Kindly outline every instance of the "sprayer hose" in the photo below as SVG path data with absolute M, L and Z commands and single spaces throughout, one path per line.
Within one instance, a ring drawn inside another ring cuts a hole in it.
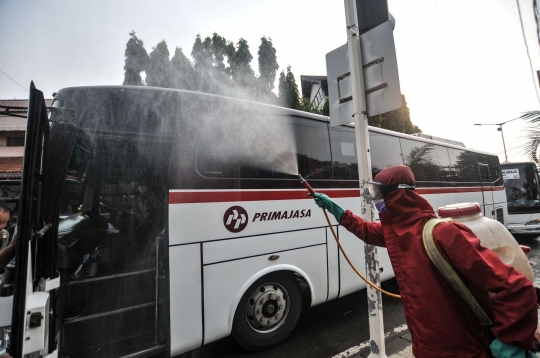
M 382 293 L 395 298 L 401 299 L 401 296 L 396 294 L 391 293 L 380 288 L 370 281 L 358 271 L 358 270 L 351 261 L 345 252 L 334 230 L 329 218 L 326 209 L 322 208 L 323 211 L 331 231 L 341 252 L 351 267 L 361 279 L 365 281 L 369 285 L 373 288 L 381 292 Z

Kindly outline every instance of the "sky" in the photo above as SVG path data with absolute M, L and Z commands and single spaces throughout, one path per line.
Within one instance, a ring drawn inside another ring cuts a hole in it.
M 49 98 L 59 89 L 70 86 L 119 84 L 123 83 L 124 49 L 132 30 L 143 40 L 148 53 L 161 40 L 166 40 L 172 57 L 175 47 L 181 47 L 188 58 L 197 33 L 204 38 L 216 32 L 230 41 L 247 40 L 254 59 L 252 67 L 257 72 L 257 52 L 261 36 L 272 38 L 281 72 L 290 65 L 299 85 L 301 75 L 326 75 L 325 54 L 346 43 L 344 2 L 334 0 L 200 0 L 196 1 L 178 0 L 102 0 L 84 1 L 62 0 L 41 1 L 19 0 L 0 0 L 0 99 L 27 98 L 30 80 Z M 420 127 L 424 133 L 464 142 L 466 146 L 499 155 L 501 162 L 505 160 L 501 135 L 496 126 L 474 126 L 475 123 L 493 124 L 508 121 L 527 111 L 540 110 L 536 72 L 540 69 L 540 50 L 537 27 L 531 0 L 388 0 L 389 9 L 396 21 L 394 33 L 402 94 L 406 96 L 412 122 Z M 508 161 L 526 161 L 522 148 L 525 143 L 526 126 L 520 119 L 503 125 Z M 519 2 L 523 21 L 523 31 L 518 11 Z

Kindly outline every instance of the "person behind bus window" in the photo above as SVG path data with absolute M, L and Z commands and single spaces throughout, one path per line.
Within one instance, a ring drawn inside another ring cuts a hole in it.
M 142 253 L 147 253 L 148 249 L 154 242 L 160 231 L 161 225 L 160 227 L 159 217 L 160 205 L 164 205 L 159 200 L 159 190 L 158 185 L 149 180 L 149 185 L 144 185 L 144 183 L 140 183 L 137 188 L 138 194 L 135 204 L 135 211 L 136 223 L 134 235 L 136 249 Z
M 469 306 L 448 283 L 428 257 L 423 246 L 422 233 L 425 223 L 436 216 L 430 204 L 416 192 L 414 175 L 407 166 L 400 165 L 385 169 L 378 173 L 372 183 L 372 192 L 379 188 L 379 197 L 372 198 L 379 213 L 380 222 L 366 222 L 348 210 L 344 210 L 324 194 L 314 193 L 316 204 L 330 211 L 341 225 L 369 244 L 387 248 L 401 293 L 407 324 L 412 336 L 413 351 L 414 357 L 518 357 L 518 355 L 502 355 L 511 352 L 519 352 L 519 357 L 529 357 L 527 350 L 532 348 L 537 324 L 537 303 L 535 290 L 531 282 L 522 274 L 509 265 L 504 264 L 494 252 L 481 246 L 479 240 L 468 227 L 456 222 L 442 222 L 434 228 L 433 237 L 443 256 L 455 269 L 493 323 L 491 330 L 483 327 Z M 491 342 L 490 334 L 496 338 Z M 491 298 L 489 292 L 494 294 Z
M 524 181 L 523 186 L 520 191 L 521 191 L 521 199 L 524 201 L 530 200 L 530 193 L 527 182 L 525 182 Z
M 138 190 L 138 194 L 136 206 L 136 215 L 138 222 L 138 228 L 152 224 L 153 208 L 153 203 L 150 194 L 147 193 L 147 186 L 143 185 L 139 185 L 137 189 Z
M 3 272 L 6 266 L 15 256 L 15 251 L 16 239 L 15 230 L 16 226 L 11 220 L 11 216 L 10 209 L 6 202 L 0 199 L 0 238 L 2 242 L 2 248 L 0 251 L 0 272 Z

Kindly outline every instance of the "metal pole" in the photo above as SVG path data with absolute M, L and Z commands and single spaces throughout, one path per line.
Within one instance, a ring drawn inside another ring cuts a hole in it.
M 360 40 L 358 33 L 356 5 L 355 0 L 344 0 L 345 4 L 350 70 L 352 86 L 352 97 L 354 114 L 360 188 L 361 193 L 363 193 L 365 184 L 371 177 L 371 168 L 369 144 L 367 109 L 365 99 Z M 386 358 L 385 350 L 383 317 L 381 292 L 367 286 L 369 324 L 371 345 L 371 353 L 369 357 L 375 358 L 377 357 Z M 378 255 L 376 246 L 364 244 L 365 254 L 366 277 L 380 287 L 380 280 Z M 361 215 L 365 221 L 372 221 L 373 213 L 372 203 L 365 200 L 365 196 L 361 195 Z
M 503 133 L 502 124 L 499 124 L 499 131 L 501 131 L 502 140 L 503 142 L 503 146 L 505 157 L 505 161 L 508 162 L 508 160 L 506 150 L 504 137 Z
M 161 235 L 156 238 L 156 267 L 155 280 L 155 335 L 154 337 L 155 343 L 159 343 L 159 282 L 160 278 L 159 263 L 159 248 L 161 237 Z

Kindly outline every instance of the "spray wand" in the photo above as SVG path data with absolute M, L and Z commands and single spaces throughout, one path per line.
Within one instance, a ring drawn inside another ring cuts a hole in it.
M 357 274 L 363 280 L 369 285 L 382 293 L 395 298 L 401 298 L 401 296 L 396 294 L 391 293 L 380 288 L 370 281 L 364 276 L 358 270 L 354 265 L 345 252 L 334 230 L 327 213 L 326 209 L 323 207 L 322 209 L 325 216 L 330 229 L 337 244 L 340 250 L 351 267 Z M 300 179 L 300 183 L 306 188 L 311 195 L 315 195 L 315 192 L 308 182 L 298 173 L 298 178 Z
M 299 174 L 298 173 L 299 180 L 300 178 L 300 183 L 306 188 L 311 195 L 314 195 L 315 193 L 315 191 L 313 189 L 305 179 Z

